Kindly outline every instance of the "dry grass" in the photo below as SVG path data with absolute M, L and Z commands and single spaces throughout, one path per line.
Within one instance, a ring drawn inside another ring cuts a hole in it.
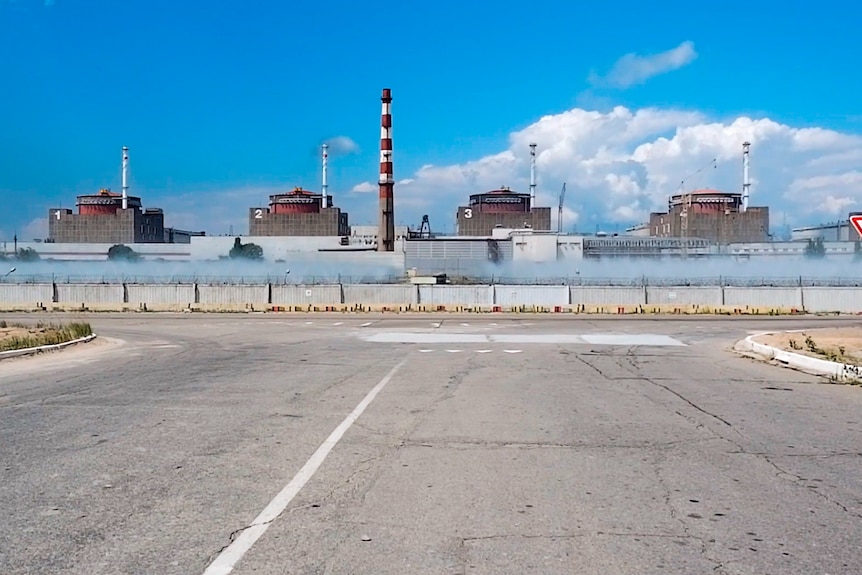
M 757 342 L 788 351 L 808 356 L 846 364 L 862 366 L 862 327 L 841 327 L 806 330 L 801 332 L 771 334 L 755 338 Z
M 0 320 L 0 351 L 17 350 L 46 345 L 55 345 L 92 335 L 92 329 L 89 323 L 76 322 L 65 325 L 39 322 L 33 325 L 19 324 L 9 324 L 4 320 Z

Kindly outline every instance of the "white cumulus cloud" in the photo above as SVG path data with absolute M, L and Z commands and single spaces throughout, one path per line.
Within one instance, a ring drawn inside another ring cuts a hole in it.
M 329 153 L 335 155 L 345 155 L 355 153 L 359 151 L 359 145 L 353 140 L 346 136 L 335 136 L 337 137 L 329 138 L 323 142 L 329 146 Z
M 379 187 L 375 185 L 370 182 L 365 181 L 353 186 L 352 191 L 358 193 L 368 193 L 378 191 Z
M 452 165 L 426 165 L 395 186 L 396 219 L 416 222 L 426 212 L 450 230 L 456 205 L 465 205 L 469 195 L 505 186 L 526 193 L 529 189 L 529 142 L 537 142 L 537 204 L 552 207 L 552 226 L 556 225 L 558 198 L 563 182 L 567 184 L 564 215 L 566 231 L 576 224 L 583 232 L 600 223 L 613 223 L 621 228 L 647 220 L 650 212 L 666 210 L 668 196 L 681 189 L 715 188 L 727 191 L 742 191 L 742 143 L 751 142 L 751 206 L 769 206 L 774 224 L 784 221 L 793 226 L 819 222 L 828 215 L 845 215 L 849 207 L 862 204 L 862 173 L 857 169 L 862 152 L 862 137 L 821 128 L 796 128 L 765 118 L 741 117 L 727 121 L 716 121 L 696 112 L 654 108 L 634 110 L 618 106 L 605 114 L 578 108 L 540 118 L 537 122 L 511 134 L 506 150 Z M 357 184 L 354 191 L 377 189 L 371 183 Z
M 589 76 L 589 80 L 592 85 L 599 87 L 607 86 L 617 88 L 625 88 L 642 83 L 651 78 L 684 67 L 696 59 L 698 55 L 692 41 L 684 41 L 677 47 L 657 54 L 641 55 L 634 53 L 626 54 L 617 61 L 608 73 L 603 76 L 593 73 Z

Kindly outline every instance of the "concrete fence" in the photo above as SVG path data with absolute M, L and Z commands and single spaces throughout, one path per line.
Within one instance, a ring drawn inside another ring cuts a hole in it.
M 802 311 L 812 313 L 862 313 L 862 287 L 758 287 L 684 286 L 678 287 L 630 286 L 465 285 L 359 284 L 307 285 L 277 284 L 56 284 L 46 283 L 30 284 L 0 283 L 0 310 L 59 309 L 121 310 L 126 309 L 166 310 L 198 309 L 205 310 L 244 310 L 325 311 L 337 308 L 411 310 L 561 311 L 561 308 L 612 313 L 657 310 L 684 312 L 695 310 L 754 310 L 758 313 Z

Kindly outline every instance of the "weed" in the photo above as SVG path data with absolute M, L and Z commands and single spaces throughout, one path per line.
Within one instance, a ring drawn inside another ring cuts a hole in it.
M 4 351 L 64 343 L 92 335 L 92 326 L 87 323 L 76 322 L 65 326 L 51 324 L 47 326 L 40 321 L 35 329 L 31 328 L 27 335 L 10 337 L 0 340 L 0 351 Z M 18 327 L 27 327 L 20 324 Z
M 796 340 L 791 338 L 789 342 L 790 347 L 795 350 L 800 350 L 803 348 L 802 347 Z

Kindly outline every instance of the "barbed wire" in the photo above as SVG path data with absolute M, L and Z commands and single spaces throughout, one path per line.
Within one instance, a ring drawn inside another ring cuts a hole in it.
M 718 276 L 706 277 L 590 277 L 578 276 L 564 277 L 458 276 L 450 276 L 443 282 L 449 285 L 554 285 L 596 287 L 862 287 L 862 277 L 811 277 L 807 276 L 765 277 Z M 239 276 L 181 275 L 160 276 L 152 275 L 90 275 L 34 274 L 10 276 L 0 279 L 0 284 L 102 284 L 157 285 L 176 284 L 195 285 L 388 285 L 409 283 L 409 279 L 402 276 L 361 276 L 343 275 L 329 276 L 307 275 L 243 275 Z

